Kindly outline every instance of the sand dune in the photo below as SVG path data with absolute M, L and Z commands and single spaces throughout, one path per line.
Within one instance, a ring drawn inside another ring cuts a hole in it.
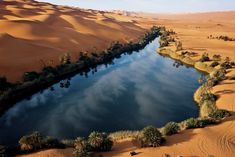
M 100 51 L 108 47 L 112 41 L 117 41 L 125 42 L 135 40 L 145 33 L 147 29 L 151 27 L 151 24 L 148 24 L 140 18 L 130 17 L 109 12 L 97 11 L 66 7 L 67 6 L 58 6 L 47 3 L 38 2 L 31 0 L 17 0 L 13 1 L 7 0 L 0 1 L 0 33 L 6 33 L 13 37 L 11 41 L 1 43 L 0 53 L 2 62 L 0 64 L 0 75 L 5 75 L 11 81 L 20 81 L 23 73 L 30 70 L 41 71 L 41 61 L 46 63 L 53 59 L 55 64 L 58 64 L 59 56 L 67 52 L 71 53 L 73 60 L 76 59 L 80 51 L 86 51 L 91 52 L 95 50 Z M 15 59 L 17 55 L 28 56 L 23 59 Z M 26 59 L 30 57 L 30 61 Z M 16 62 L 20 60 L 22 62 Z

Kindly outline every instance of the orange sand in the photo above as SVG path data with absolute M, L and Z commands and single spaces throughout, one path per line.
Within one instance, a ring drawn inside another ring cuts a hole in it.
M 115 13 L 81 9 L 62 6 L 58 6 L 46 3 L 38 2 L 31 0 L 4 0 L 0 2 L 0 43 L 0 75 L 5 75 L 11 81 L 20 81 L 23 73 L 29 71 L 40 71 L 44 65 L 58 64 L 60 55 L 69 52 L 72 56 L 73 60 L 77 59 L 81 51 L 86 51 L 90 52 L 101 51 L 108 47 L 113 41 L 118 41 L 125 42 L 138 39 L 142 35 L 151 27 L 151 23 L 146 22 L 142 18 L 125 16 L 124 15 Z

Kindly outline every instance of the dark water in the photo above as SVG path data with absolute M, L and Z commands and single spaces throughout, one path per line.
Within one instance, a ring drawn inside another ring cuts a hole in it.
M 197 117 L 198 113 L 198 109 L 193 100 L 193 93 L 198 87 L 197 79 L 201 74 L 192 68 L 188 68 L 184 66 L 179 66 L 172 60 L 158 55 L 155 50 L 158 46 L 158 38 L 138 52 L 135 52 L 130 55 L 122 55 L 120 59 L 115 59 L 112 65 L 100 65 L 97 69 L 90 72 L 85 76 L 78 75 L 74 77 L 69 81 L 61 81 L 65 84 L 57 84 L 53 86 L 54 89 L 45 90 L 32 96 L 30 100 L 25 100 L 17 104 L 6 112 L 0 119 L 0 143 L 5 144 L 9 144 L 16 143 L 21 136 L 32 133 L 34 131 L 39 131 L 45 135 L 53 136 L 60 139 L 69 138 L 73 138 L 77 136 L 86 136 L 92 131 L 104 131 L 108 132 L 112 131 L 141 129 L 148 125 L 154 125 L 159 127 L 170 121 L 181 121 L 190 117 Z

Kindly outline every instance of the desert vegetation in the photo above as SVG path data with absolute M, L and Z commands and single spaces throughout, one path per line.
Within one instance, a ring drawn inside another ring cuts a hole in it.
M 170 123 L 167 123 L 164 127 L 162 131 L 164 135 L 169 136 L 167 135 L 172 135 L 178 133 L 180 131 L 180 127 L 178 123 L 172 122 L 168 122 Z
M 210 59 L 208 53 L 205 52 L 205 54 L 204 52 L 199 60 L 201 62 L 205 62 L 210 61 Z
M 174 37 L 170 36 L 175 34 L 175 32 L 171 30 L 166 30 L 166 29 L 164 26 L 161 30 L 161 36 L 159 41 L 160 47 L 164 47 L 168 46 L 171 42 L 175 42 L 175 41 Z
M 139 139 L 142 147 L 159 147 L 162 143 L 164 140 L 161 133 L 158 129 L 159 128 L 157 128 L 153 126 L 149 126 L 145 127 L 142 131 L 142 135 L 143 134 L 141 138 Z
M 198 128 L 202 128 L 208 125 L 215 124 L 216 124 L 219 122 L 214 119 L 210 118 L 190 118 L 182 122 L 183 128 L 187 129 Z
M 89 136 L 88 139 L 88 143 L 92 150 L 95 151 L 110 151 L 112 147 L 113 143 L 113 142 L 110 137 L 109 137 L 107 133 L 92 132 Z
M 212 35 L 211 35 L 206 38 L 210 39 L 214 39 L 226 41 L 235 41 L 235 38 L 230 37 L 225 35 L 216 36 L 216 37 Z
M 180 130 L 195 128 L 201 128 L 212 124 L 216 124 L 220 122 L 220 120 L 231 115 L 230 111 L 218 109 L 215 105 L 216 99 L 217 101 L 217 97 L 212 91 L 213 87 L 218 84 L 222 81 L 226 79 L 227 69 L 233 68 L 234 64 L 227 56 L 224 61 L 220 55 L 213 55 L 212 59 L 210 59 L 209 54 L 205 52 L 198 61 L 194 63 L 194 66 L 199 69 L 204 69 L 210 74 L 206 76 L 203 76 L 203 78 L 199 78 L 199 81 L 202 85 L 196 93 L 196 99 L 198 104 L 200 108 L 200 116 L 197 118 L 190 118 L 178 124 L 170 122 L 164 127 L 161 130 L 164 135 L 169 135 L 172 133 L 176 133 Z M 180 55 L 175 52 L 162 48 L 163 54 L 169 54 L 170 57 L 177 60 L 183 61 L 186 56 L 189 57 L 192 55 L 187 51 L 182 51 Z M 209 67 L 208 65 L 202 62 L 209 62 L 212 61 Z M 178 51 L 177 45 L 178 45 L 176 40 L 175 43 L 176 51 Z M 166 42 L 167 36 L 162 39 Z M 163 44 L 162 47 L 168 46 Z M 219 67 L 216 70 L 215 67 Z
M 42 134 L 38 132 L 31 133 L 33 134 L 22 136 L 19 141 L 19 145 L 11 147 L 0 145 L 0 156 L 7 157 L 16 156 L 14 155 L 20 154 L 24 154 L 46 149 L 57 148 L 62 149 L 67 148 L 69 147 L 74 149 L 73 153 L 74 157 L 90 157 L 93 152 L 106 151 L 110 151 L 113 145 L 113 141 L 112 140 L 107 133 L 92 132 L 89 136 L 88 138 L 78 137 L 74 140 L 61 140 L 61 141 L 55 138 L 47 136 L 43 136 Z
M 36 150 L 52 148 L 63 148 L 64 146 L 61 142 L 54 138 L 50 137 L 45 137 L 41 134 L 39 132 L 35 132 L 30 135 L 23 136 L 19 141 L 20 149 L 21 151 L 26 152 L 36 151 Z

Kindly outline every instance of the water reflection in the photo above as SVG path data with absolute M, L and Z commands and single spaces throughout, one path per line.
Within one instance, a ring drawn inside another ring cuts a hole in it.
M 60 138 L 73 138 L 77 136 L 85 136 L 90 132 L 94 130 L 101 131 L 114 131 L 128 129 L 133 130 L 142 128 L 147 125 L 152 125 L 161 126 L 169 121 L 180 121 L 189 117 L 193 117 L 197 116 L 197 108 L 192 99 L 193 93 L 198 86 L 197 78 L 201 75 L 193 69 L 181 65 L 171 66 L 176 64 L 172 60 L 159 56 L 155 51 L 158 46 L 158 38 L 140 52 L 131 54 L 123 54 L 121 58 L 115 60 L 110 64 L 105 64 L 86 71 L 70 79 L 64 80 L 50 88 L 42 93 L 35 94 L 31 99 L 20 102 L 3 115 L 0 120 L 0 143 L 13 143 L 17 141 L 19 137 L 37 130 L 45 134 Z

